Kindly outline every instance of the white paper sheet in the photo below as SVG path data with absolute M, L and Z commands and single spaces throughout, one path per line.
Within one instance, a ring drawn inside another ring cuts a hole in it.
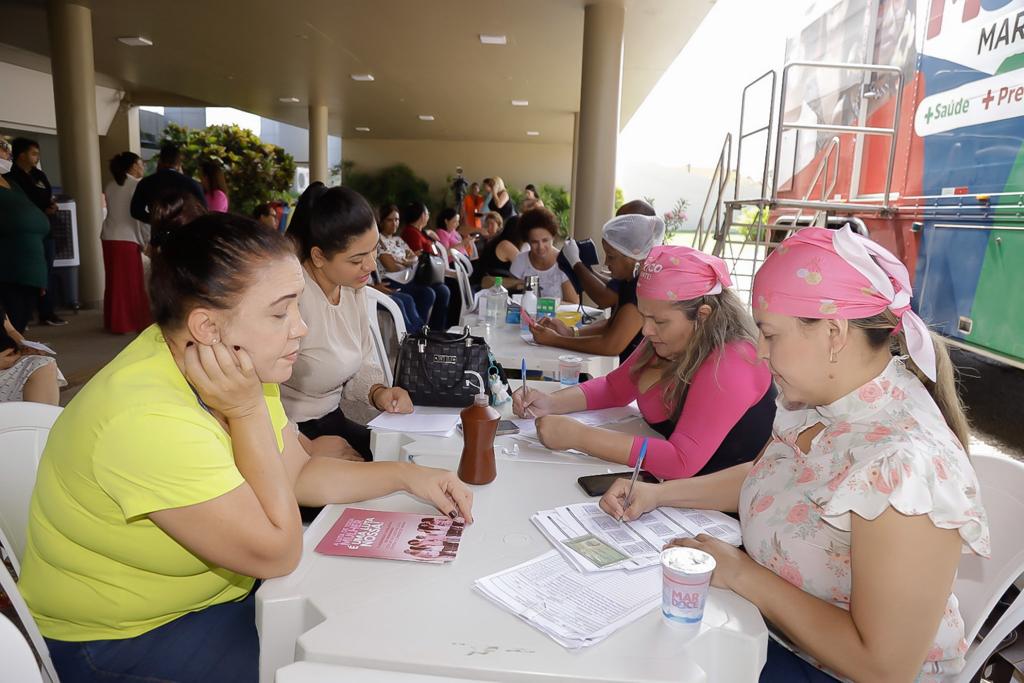
M 23 339 L 22 344 L 24 347 L 40 351 L 55 356 L 57 355 L 53 349 L 42 343 Z
M 386 431 L 395 431 L 408 433 L 451 436 L 453 434 L 460 418 L 459 413 L 449 414 L 426 414 L 418 412 L 414 409 L 413 413 L 405 414 L 381 413 L 367 424 L 368 428 Z
M 574 649 L 593 645 L 622 627 L 638 619 L 661 603 L 661 572 L 655 567 L 629 573 L 622 571 L 597 574 L 577 572 L 558 552 L 551 551 L 532 560 L 476 581 L 474 585 L 482 593 L 500 606 L 512 612 L 565 647 Z

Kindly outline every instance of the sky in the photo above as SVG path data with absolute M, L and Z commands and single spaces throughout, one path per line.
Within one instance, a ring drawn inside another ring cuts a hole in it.
M 712 169 L 716 164 L 726 133 L 731 132 L 735 138 L 738 131 L 742 88 L 770 68 L 780 69 L 783 64 L 786 38 L 797 32 L 811 0 L 718 0 L 696 32 L 620 134 L 618 148 L 617 181 L 627 198 L 653 196 L 658 211 L 670 210 L 679 196 L 689 196 L 691 221 L 696 221 L 694 204 L 701 202 L 711 179 L 698 169 Z M 757 128 L 766 123 L 769 88 L 752 89 L 748 97 L 747 129 Z M 751 175 L 760 167 L 755 158 L 763 154 L 763 138 L 748 138 L 743 167 Z

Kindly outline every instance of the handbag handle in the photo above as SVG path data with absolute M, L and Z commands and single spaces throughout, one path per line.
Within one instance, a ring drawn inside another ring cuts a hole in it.
M 452 344 L 464 342 L 471 337 L 471 331 L 469 325 L 463 328 L 461 336 L 455 339 L 447 339 L 443 338 L 444 332 L 431 331 L 429 327 L 425 325 L 422 329 L 421 332 L 427 339 L 439 343 Z

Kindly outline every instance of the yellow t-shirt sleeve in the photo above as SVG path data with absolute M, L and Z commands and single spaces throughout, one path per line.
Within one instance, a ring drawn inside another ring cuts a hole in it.
M 130 520 L 161 510 L 188 506 L 211 500 L 240 486 L 245 481 L 235 465 L 228 434 L 203 414 L 188 407 L 174 405 L 121 416 L 107 426 L 98 443 L 93 465 L 97 482 L 121 509 L 126 519 Z M 264 394 L 279 450 L 283 450 L 282 430 L 288 424 L 277 385 L 264 385 Z

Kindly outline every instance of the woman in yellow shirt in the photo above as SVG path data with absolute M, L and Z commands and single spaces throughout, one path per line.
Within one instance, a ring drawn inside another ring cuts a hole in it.
M 472 494 L 452 473 L 403 463 L 355 463 L 324 456 L 287 421 L 277 386 L 290 376 L 305 329 L 297 304 L 305 282 L 289 241 L 246 218 L 211 213 L 180 228 L 155 235 L 150 288 L 155 324 L 146 330 L 85 386 L 55 423 L 42 456 L 31 504 L 27 546 L 20 587 L 47 641 L 61 681 L 257 681 L 259 648 L 254 618 L 253 579 L 280 576 L 294 570 L 303 548 L 298 504 L 317 505 L 365 500 L 402 489 L 430 501 L 447 515 L 471 517 Z

